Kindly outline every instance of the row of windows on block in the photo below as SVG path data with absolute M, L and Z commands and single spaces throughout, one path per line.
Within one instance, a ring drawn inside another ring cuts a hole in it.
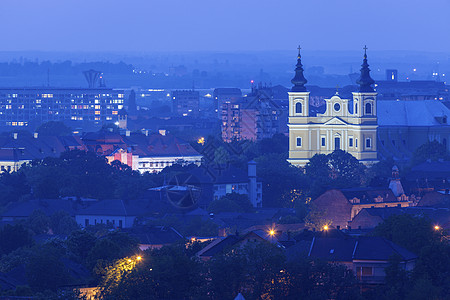
M 104 220 L 102 219 L 100 219 L 100 223 L 96 221 L 98 220 L 96 219 L 94 219 L 94 224 L 90 224 L 89 219 L 85 219 L 85 227 L 88 227 L 90 225 L 104 224 Z M 105 224 L 108 225 L 112 225 L 114 228 L 116 224 L 115 220 L 111 220 L 107 219 Z M 123 222 L 122 220 L 118 220 L 118 228 L 122 228 L 123 226 Z
M 371 115 L 372 113 L 372 104 L 370 103 L 366 103 L 365 108 L 365 114 L 367 115 Z M 302 104 L 301 102 L 297 102 L 295 106 L 295 113 L 298 114 L 302 114 Z M 340 106 L 337 102 L 334 106 L 335 111 L 339 111 L 340 110 Z M 355 113 L 358 109 L 358 104 L 355 104 Z
M 340 144 L 341 146 L 341 138 L 337 137 L 335 139 L 335 150 L 341 149 Z M 353 138 L 349 138 L 349 147 L 353 147 L 354 143 L 356 149 L 358 146 L 358 141 L 359 140 L 355 139 L 355 144 Z M 371 148 L 372 146 L 372 142 L 371 138 L 367 138 L 366 141 L 366 148 Z M 302 139 L 301 137 L 297 137 L 296 142 L 297 147 L 302 147 Z M 324 147 L 326 146 L 326 139 L 327 138 L 323 137 L 321 139 L 321 146 Z

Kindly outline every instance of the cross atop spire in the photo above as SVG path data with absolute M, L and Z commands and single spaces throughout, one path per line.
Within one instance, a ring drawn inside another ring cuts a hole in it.
M 291 91 L 296 92 L 305 92 L 307 91 L 304 85 L 308 82 L 307 81 L 303 74 L 304 71 L 303 66 L 301 62 L 301 56 L 300 52 L 301 48 L 299 44 L 298 48 L 297 66 L 296 64 L 295 74 L 294 78 L 291 81 L 294 85 L 291 90 Z
M 374 92 L 373 87 L 372 89 L 371 85 L 374 84 L 374 80 L 370 77 L 370 71 L 369 66 L 367 62 L 367 52 L 366 54 L 367 48 L 366 44 L 363 49 L 364 49 L 364 57 L 362 67 L 360 71 L 361 73 L 360 77 L 357 82 L 360 86 L 359 90 L 361 91 L 359 92 Z

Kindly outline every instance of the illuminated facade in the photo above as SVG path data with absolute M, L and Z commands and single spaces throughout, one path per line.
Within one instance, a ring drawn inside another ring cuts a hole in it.
M 338 149 L 347 151 L 363 163 L 372 163 L 377 161 L 377 94 L 371 86 L 374 82 L 369 73 L 366 54 L 365 53 L 361 71 L 361 76 L 358 81 L 359 91 L 353 93 L 353 100 L 342 99 L 338 93 L 329 99 L 325 99 L 326 103 L 326 113 L 312 115 L 309 108 L 310 98 L 305 85 L 307 81 L 303 75 L 303 67 L 301 63 L 301 57 L 299 52 L 295 78 L 291 81 L 294 85 L 289 94 L 289 162 L 298 166 L 303 166 L 316 154 L 328 154 Z
M 76 121 L 87 121 L 96 124 L 102 124 L 118 121 L 118 111 L 123 108 L 124 96 L 123 90 L 117 90 L 106 88 L 52 88 L 48 87 L 36 88 L 30 88 L 0 88 L 0 126 L 5 126 L 20 127 L 32 124 L 36 125 L 51 121 L 63 121 L 67 120 Z
M 418 147 L 430 141 L 437 141 L 449 149 L 450 145 L 450 107 L 440 100 L 418 100 L 414 101 L 400 100 L 377 100 L 378 95 L 372 86 L 375 82 L 370 76 L 370 71 L 365 52 L 358 85 L 358 90 L 352 93 L 352 99 L 344 99 L 337 93 L 329 99 L 325 99 L 325 111 L 320 113 L 310 109 L 310 93 L 304 85 L 308 82 L 303 75 L 303 67 L 301 63 L 301 57 L 299 52 L 295 78 L 291 79 L 294 85 L 289 94 L 289 157 L 288 161 L 294 165 L 303 166 L 316 154 L 329 154 L 335 150 L 340 149 L 348 152 L 365 164 L 371 164 L 381 159 L 391 158 L 397 161 L 409 161 Z

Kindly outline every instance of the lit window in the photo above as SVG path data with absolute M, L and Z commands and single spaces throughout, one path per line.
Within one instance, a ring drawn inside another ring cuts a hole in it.
M 118 111 L 112 111 L 113 116 L 114 115 L 117 115 L 118 113 Z
M 100 111 L 95 111 L 95 115 L 100 115 Z

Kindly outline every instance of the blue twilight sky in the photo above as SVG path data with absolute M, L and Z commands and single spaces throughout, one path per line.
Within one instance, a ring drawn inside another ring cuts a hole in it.
M 366 44 L 373 50 L 409 50 L 450 52 L 450 0 L 275 0 L 0 0 L 0 51 L 34 50 L 47 51 L 135 51 L 140 52 L 163 51 L 223 51 L 286 50 L 295 48 L 299 42 L 305 50 L 357 50 Z

